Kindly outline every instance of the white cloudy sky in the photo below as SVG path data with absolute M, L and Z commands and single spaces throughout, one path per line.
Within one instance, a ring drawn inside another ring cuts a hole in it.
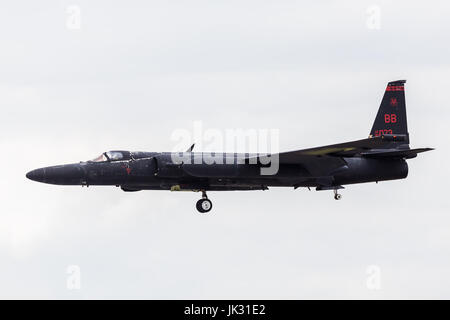
M 324 1 L 305 4 L 301 1 L 68 1 L 17 1 L 0 4 L 0 146 L 2 151 L 0 189 L 0 298 L 416 298 L 450 298 L 450 218 L 448 149 L 450 46 L 450 6 L 447 1 Z M 35 183 L 24 178 L 27 171 L 38 167 L 89 159 L 108 149 L 160 151 L 173 149 L 172 132 L 179 128 L 191 130 L 193 121 L 201 121 L 206 128 L 280 129 L 280 149 L 289 150 L 367 137 L 387 81 L 407 78 L 406 94 L 411 142 L 414 147 L 434 147 L 438 149 L 410 161 L 410 173 L 407 180 L 346 187 L 342 202 L 333 201 L 331 192 L 283 189 L 266 191 L 209 193 L 215 207 L 210 215 L 198 215 L 194 206 L 199 194 L 156 191 L 125 193 L 114 187 L 62 187 Z M 81 271 L 81 290 L 67 290 L 67 266 L 78 265 Z M 81 30 L 67 29 L 68 5 L 77 5 L 81 11 Z M 376 4 L 381 10 L 380 30 L 367 28 L 367 8 Z M 381 276 L 381 290 L 369 290 L 367 267 L 377 265 Z

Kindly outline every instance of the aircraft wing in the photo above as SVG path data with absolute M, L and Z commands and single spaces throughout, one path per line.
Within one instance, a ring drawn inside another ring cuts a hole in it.
M 351 157 L 355 155 L 360 154 L 372 149 L 380 149 L 388 145 L 392 142 L 392 139 L 381 136 L 358 140 L 349 142 L 318 147 L 279 153 L 278 155 L 280 163 L 292 164 L 308 162 L 312 160 L 316 161 L 320 158 L 325 161 L 327 158 L 329 162 L 334 162 L 341 157 Z M 271 155 L 265 156 L 253 156 L 248 158 L 249 160 L 253 158 L 270 158 L 277 155 L 275 154 Z
M 407 159 L 416 157 L 418 153 L 434 150 L 433 148 L 419 148 L 415 149 L 395 150 L 381 150 L 368 152 L 366 153 L 362 153 L 362 156 L 372 158 L 407 158 Z

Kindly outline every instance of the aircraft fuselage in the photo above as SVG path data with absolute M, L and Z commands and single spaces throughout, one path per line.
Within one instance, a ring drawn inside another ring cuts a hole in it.
M 172 161 L 172 153 L 152 153 L 151 157 L 121 161 L 85 162 L 47 167 L 31 171 L 26 175 L 30 179 L 41 182 L 60 185 L 112 185 L 119 186 L 126 191 L 151 190 L 259 190 L 273 186 L 284 187 L 312 187 L 325 188 L 356 183 L 401 179 L 407 177 L 408 169 L 406 161 L 402 159 L 374 159 L 359 157 L 343 157 L 341 162 L 330 167 L 321 165 L 321 158 L 317 159 L 317 165 L 291 164 L 280 164 L 277 172 L 272 175 L 261 175 L 261 164 L 250 164 L 243 161 L 238 161 L 240 155 L 234 154 L 225 154 L 222 163 L 212 163 L 208 158 L 211 154 L 192 153 L 193 157 L 199 157 L 203 159 L 202 163 L 179 163 Z M 234 159 L 233 163 L 227 163 L 227 158 Z

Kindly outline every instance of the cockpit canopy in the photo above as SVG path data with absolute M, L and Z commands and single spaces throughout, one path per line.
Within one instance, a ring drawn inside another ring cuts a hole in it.
M 130 160 L 131 158 L 131 153 L 128 151 L 109 151 L 103 153 L 99 156 L 89 161 L 92 162 L 100 162 L 113 161 L 117 161 Z

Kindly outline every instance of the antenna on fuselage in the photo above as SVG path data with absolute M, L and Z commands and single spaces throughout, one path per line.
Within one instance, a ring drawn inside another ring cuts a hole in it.
M 188 148 L 186 152 L 192 152 L 193 149 L 195 145 L 195 144 L 196 143 L 192 144 L 190 148 L 189 149 Z

